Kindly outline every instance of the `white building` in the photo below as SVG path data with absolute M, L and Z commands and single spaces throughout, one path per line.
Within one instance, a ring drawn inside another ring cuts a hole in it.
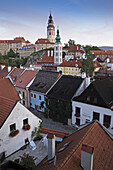
M 93 120 L 97 120 L 103 125 L 110 129 L 113 128 L 113 90 L 113 78 L 106 78 L 108 79 L 99 80 L 94 82 L 90 84 L 86 90 L 79 96 L 74 98 L 72 102 L 72 111 L 73 109 L 72 116 L 72 124 L 81 125 L 85 123 Z
M 37 117 L 26 108 L 18 101 L 19 102 L 16 102 L 12 100 L 1 97 L 0 98 L 0 111 L 1 109 L 0 116 L 0 158 L 6 157 L 10 155 L 21 148 L 21 147 L 25 145 L 32 140 L 31 135 L 33 130 L 34 132 L 36 126 L 38 129 L 42 120 Z
M 59 65 L 62 63 L 62 42 L 61 44 L 60 39 L 61 39 L 59 33 L 59 29 L 57 29 L 57 33 L 56 40 L 54 47 L 54 64 Z

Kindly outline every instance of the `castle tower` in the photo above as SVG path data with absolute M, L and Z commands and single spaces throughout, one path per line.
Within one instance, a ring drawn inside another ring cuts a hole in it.
M 55 29 L 54 24 L 51 13 L 50 11 L 49 21 L 48 19 L 47 33 L 47 37 L 50 42 L 53 43 L 55 42 Z
M 59 65 L 62 63 L 62 44 L 60 40 L 61 39 L 59 33 L 59 29 L 57 29 L 56 42 L 55 40 L 54 51 L 54 64 Z

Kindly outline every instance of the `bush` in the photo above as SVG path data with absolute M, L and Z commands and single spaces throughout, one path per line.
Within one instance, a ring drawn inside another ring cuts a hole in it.
M 34 157 L 30 156 L 29 154 L 25 154 L 24 152 L 23 156 L 20 156 L 21 160 L 20 164 L 25 167 L 29 169 L 33 169 L 35 166 Z
M 18 164 L 19 164 L 20 160 L 21 159 L 15 159 L 14 162 Z

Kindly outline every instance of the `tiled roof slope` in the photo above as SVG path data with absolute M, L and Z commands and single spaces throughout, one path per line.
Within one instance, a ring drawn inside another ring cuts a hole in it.
M 46 43 L 44 44 L 49 43 L 51 42 L 47 39 L 45 38 L 40 38 L 35 42 L 35 44 Z
M 71 100 L 73 96 L 76 92 L 80 86 L 83 80 L 81 77 L 77 77 L 69 75 L 63 75 L 55 85 L 50 91 L 47 96 L 50 97 L 63 100 L 69 101 Z
M 35 79 L 32 84 L 29 88 L 31 90 L 43 93 L 46 93 L 50 88 L 56 81 L 59 77 L 60 75 L 60 73 L 56 72 L 49 71 L 39 70 L 39 71 Z
M 51 51 L 50 50 L 50 55 L 48 57 L 48 52 L 45 53 L 45 56 L 38 60 L 35 64 L 39 64 L 42 63 L 40 64 L 45 63 L 52 63 L 53 65 L 54 61 L 54 52 L 52 57 L 51 55 Z
M 58 67 L 80 67 L 81 65 L 81 60 L 75 61 L 76 60 L 72 60 L 70 61 L 66 61 L 60 64 Z
M 95 55 L 113 55 L 113 51 L 112 50 L 108 51 L 98 50 L 91 50 L 91 53 Z
M 0 79 L 7 76 L 14 68 L 12 66 L 11 69 L 8 73 L 8 67 L 4 67 L 1 71 L 0 69 Z
M 0 79 L 0 96 L 4 97 L 8 99 L 16 101 L 21 99 L 19 98 L 21 97 L 19 97 L 17 92 L 15 88 L 11 82 L 8 78 L 2 78 L 4 79 Z
M 24 70 L 25 69 L 18 68 L 14 68 L 14 70 L 8 75 L 12 77 L 14 81 L 16 81 L 22 73 Z
M 19 77 L 15 83 L 15 86 L 23 88 L 27 88 L 26 87 L 30 82 L 36 75 L 38 72 L 38 71 L 29 70 L 25 70 L 25 72 Z
M 96 95 L 95 97 L 97 97 L 97 101 L 96 105 L 99 106 L 110 108 L 111 108 L 112 105 L 113 107 L 113 82 L 112 80 L 113 78 L 109 78 L 111 77 L 105 79 L 99 80 L 97 80 L 93 82 L 89 85 L 87 89 L 85 89 L 83 93 L 79 96 L 74 98 L 73 100 L 76 101 L 85 103 L 89 103 L 86 100 L 86 98 L 87 96 L 94 97 L 93 95 L 97 94 Z M 92 104 L 91 102 L 90 104 Z
M 6 119 L 10 113 L 12 109 L 16 103 L 16 101 L 15 100 L 11 100 L 7 98 L 1 97 L 1 94 L 0 97 L 0 129 Z
M 109 170 L 113 169 L 113 139 L 109 134 L 104 128 L 104 127 L 100 125 L 97 121 L 93 121 L 95 122 L 90 123 L 66 138 L 60 143 L 56 149 L 56 168 L 53 163 L 48 164 L 47 157 L 34 169 L 36 170 L 47 169 L 51 170 L 56 169 L 61 170 L 61 169 L 65 170 L 69 169 L 70 170 L 80 170 L 84 169 L 81 166 L 81 152 L 82 144 L 86 144 L 94 147 L 93 165 L 93 169 L 98 170 L 109 169 Z M 71 141 L 67 148 L 66 148 L 61 152 L 58 153 L 57 151 L 61 148 L 68 142 L 69 142 Z
M 80 45 L 76 46 L 78 45 L 74 45 L 70 46 L 68 53 L 69 52 L 78 52 L 85 53 L 84 49 L 83 48 L 82 50 Z
M 40 129 L 40 133 L 46 134 L 51 133 L 55 135 L 57 137 L 63 138 L 70 135 L 69 134 L 69 133 L 56 130 L 44 128 L 41 127 Z

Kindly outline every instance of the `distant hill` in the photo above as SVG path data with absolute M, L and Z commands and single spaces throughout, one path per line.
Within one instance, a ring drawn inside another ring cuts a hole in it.
M 98 48 L 102 49 L 100 50 L 105 50 L 105 51 L 109 50 L 113 50 L 113 47 L 109 46 L 99 46 Z

